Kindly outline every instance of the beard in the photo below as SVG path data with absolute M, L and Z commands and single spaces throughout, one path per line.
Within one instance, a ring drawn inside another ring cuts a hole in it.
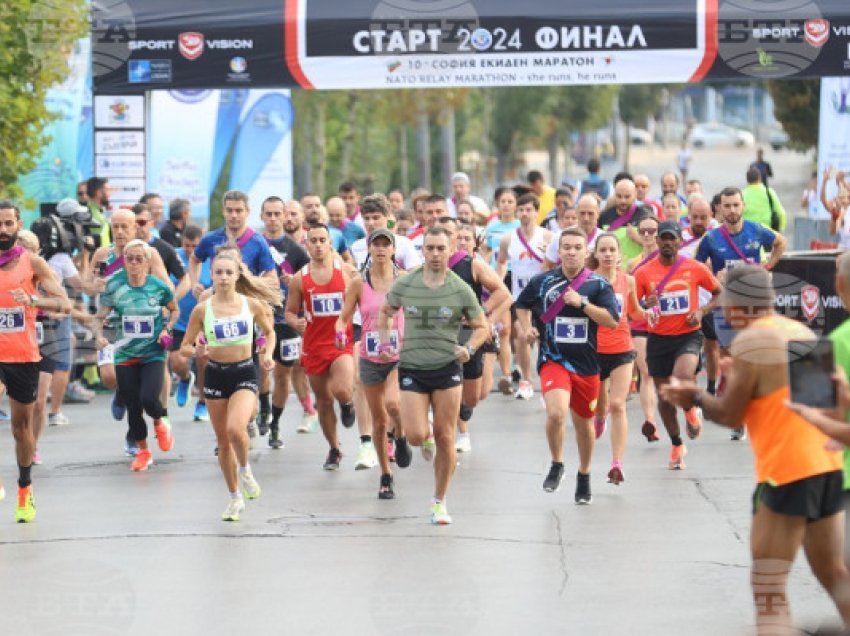
M 16 244 L 18 236 L 17 232 L 10 236 L 4 235 L 0 235 L 0 250 L 5 251 L 9 250 Z

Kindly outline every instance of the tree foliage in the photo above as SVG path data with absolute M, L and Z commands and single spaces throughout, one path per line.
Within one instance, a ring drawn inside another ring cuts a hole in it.
M 4 0 L 0 5 L 0 108 L 0 190 L 3 196 L 16 197 L 22 193 L 16 182 L 19 177 L 33 169 L 40 151 L 49 140 L 44 131 L 46 126 L 54 117 L 45 104 L 47 89 L 66 78 L 69 71 L 68 58 L 76 40 L 84 34 L 88 26 L 87 4 L 85 0 Z
M 774 102 L 774 116 L 782 125 L 790 139 L 790 146 L 795 149 L 804 150 L 817 146 L 820 105 L 820 80 L 773 80 L 768 83 L 768 89 Z

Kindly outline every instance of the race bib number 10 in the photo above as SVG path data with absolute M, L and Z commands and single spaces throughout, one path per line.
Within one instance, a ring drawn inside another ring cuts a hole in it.
M 343 292 L 334 293 L 316 294 L 312 296 L 312 312 L 313 316 L 324 317 L 337 316 L 341 313 L 343 305 Z

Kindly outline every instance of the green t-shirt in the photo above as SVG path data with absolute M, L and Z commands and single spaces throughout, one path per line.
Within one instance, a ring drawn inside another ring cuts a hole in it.
M 848 378 L 850 378 L 850 319 L 847 319 L 838 327 L 829 334 L 829 338 L 833 342 L 834 356 L 835 364 L 843 369 Z M 844 453 L 844 465 L 843 469 L 844 477 L 844 482 L 843 486 L 844 490 L 850 490 L 850 449 L 845 448 Z
M 483 311 L 472 289 L 452 271 L 448 271 L 446 279 L 442 286 L 435 288 L 426 287 L 423 280 L 423 268 L 421 267 L 398 279 L 386 297 L 388 303 L 395 308 L 401 307 L 405 318 L 403 342 L 400 358 L 400 367 L 413 370 L 435 370 L 450 364 L 455 358 L 454 348 L 458 342 L 459 325 L 464 318 L 473 319 Z
M 166 283 L 149 274 L 143 285 L 135 288 L 128 283 L 126 276 L 114 276 L 108 282 L 100 301 L 105 305 L 114 309 L 119 338 L 115 343 L 115 363 L 119 364 L 135 359 L 143 362 L 164 361 L 166 357 L 165 350 L 157 341 L 164 327 L 162 308 L 173 299 L 173 293 Z

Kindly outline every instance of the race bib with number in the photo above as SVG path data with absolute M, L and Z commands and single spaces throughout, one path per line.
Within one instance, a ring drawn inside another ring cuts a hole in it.
M 22 332 L 24 329 L 24 310 L 20 307 L 15 308 L 5 309 L 0 309 L 0 332 L 9 333 Z
M 213 332 L 218 342 L 234 342 L 245 338 L 249 332 L 249 326 L 248 321 L 242 318 L 222 318 L 213 321 Z
M 556 317 L 555 324 L 555 341 L 559 343 L 568 344 L 579 344 L 587 342 L 588 328 L 588 318 L 580 318 Z
M 659 297 L 659 307 L 661 315 L 678 315 L 688 313 L 689 309 L 689 300 L 690 290 L 682 290 L 680 291 L 664 293 Z
M 291 339 L 281 340 L 279 346 L 281 360 L 285 362 L 289 362 L 298 360 L 300 356 L 301 342 L 301 338 L 293 338 Z
M 312 296 L 312 312 L 313 316 L 322 317 L 337 316 L 341 313 L 343 305 L 343 292 L 332 293 L 316 294 Z
M 740 259 L 731 259 L 725 261 L 725 269 L 730 270 L 748 264 L 748 261 Z
M 97 362 L 98 366 L 101 366 L 109 364 L 114 364 L 114 356 L 115 350 L 114 345 L 110 344 L 97 351 Z
M 153 337 L 155 316 L 128 316 L 122 317 L 122 325 L 124 338 L 135 339 Z
M 618 315 L 622 315 L 624 307 L 624 299 L 623 294 L 615 294 L 616 301 L 618 309 Z
M 37 344 L 40 345 L 44 344 L 44 326 L 42 322 L 35 322 L 36 332 L 36 336 Z
M 367 356 L 372 357 L 378 357 L 379 353 L 378 348 L 381 343 L 379 332 L 375 331 L 366 332 L 366 338 Z M 394 350 L 394 351 L 398 352 L 398 331 L 393 329 L 390 333 L 390 343 Z

